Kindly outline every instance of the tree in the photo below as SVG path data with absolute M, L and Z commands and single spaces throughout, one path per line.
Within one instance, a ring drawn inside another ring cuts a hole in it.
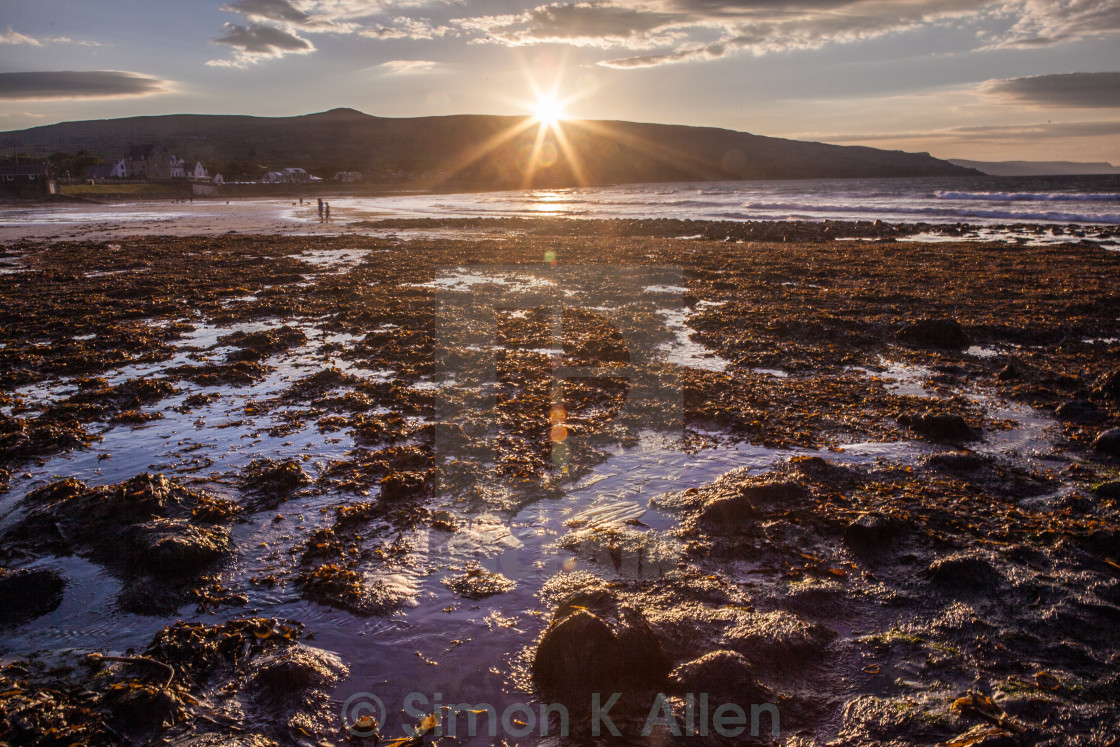
M 48 157 L 54 171 L 58 175 L 68 175 L 73 178 L 82 178 L 90 166 L 99 165 L 105 163 L 102 158 L 83 149 L 74 154 L 66 152 L 57 152 Z

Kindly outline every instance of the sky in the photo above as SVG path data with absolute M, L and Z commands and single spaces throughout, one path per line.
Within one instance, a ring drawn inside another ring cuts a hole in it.
M 595 0 L 552 3 L 482 0 L 0 0 L 0 131 L 67 121 L 171 113 L 199 113 L 292 116 L 347 106 L 377 116 L 404 117 L 450 114 L 528 114 L 542 96 L 559 99 L 569 117 L 711 126 L 781 137 L 926 152 L 945 159 L 1106 161 L 1120 165 L 1120 0 L 950 0 L 936 4 L 914 0 Z

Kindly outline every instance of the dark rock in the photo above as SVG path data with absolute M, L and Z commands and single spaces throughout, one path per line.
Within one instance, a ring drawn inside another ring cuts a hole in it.
M 253 672 L 248 678 L 248 686 L 246 690 L 256 702 L 272 705 L 298 703 L 308 690 L 324 687 L 337 681 L 338 671 L 346 669 L 336 658 L 320 651 L 303 646 L 297 646 L 263 656 L 254 663 Z
M 949 443 L 955 443 L 977 439 L 978 435 L 961 416 L 953 414 L 935 414 L 927 412 L 918 414 L 908 413 L 899 417 L 898 422 L 908 428 L 922 438 L 936 442 Z
M 237 508 L 224 499 L 190 490 L 161 475 L 142 474 L 116 485 L 90 487 L 74 479 L 60 480 L 29 493 L 22 502 L 28 514 L 0 537 L 0 546 L 17 549 L 24 554 L 78 554 L 106 566 L 125 582 L 117 601 L 125 609 L 143 614 L 165 614 L 182 605 L 188 598 L 193 577 L 232 554 L 232 543 L 227 529 L 211 525 L 229 520 Z
M 606 621 L 589 611 L 577 610 L 552 625 L 541 640 L 532 663 L 532 671 L 535 682 L 545 693 L 564 693 L 606 687 L 617 678 L 622 656 L 617 636 Z
M 107 704 L 116 722 L 122 728 L 133 732 L 154 729 L 166 723 L 174 723 L 178 704 L 174 696 L 166 690 L 148 687 L 122 689 L 118 691 L 110 691 Z
M 1097 424 L 1106 421 L 1108 416 L 1088 400 L 1072 400 L 1062 404 L 1055 411 L 1058 418 L 1071 423 L 1088 425 Z
M 901 537 L 908 529 L 907 524 L 898 518 L 876 513 L 867 513 L 862 515 L 845 528 L 843 538 L 844 542 L 850 549 L 862 553 L 872 552 L 887 547 Z
M 1018 368 L 1012 362 L 1000 370 L 997 375 L 997 380 L 1006 382 L 1019 379 L 1022 375 Z
M 943 720 L 935 717 L 931 711 L 915 706 L 913 699 L 905 697 L 888 698 L 867 694 L 861 694 L 844 704 L 842 715 L 843 725 L 835 744 L 852 745 L 932 745 L 941 743 L 946 736 Z
M 809 499 L 810 493 L 806 487 L 798 483 L 790 481 L 769 483 L 758 485 L 744 485 L 739 487 L 736 495 L 717 498 L 705 505 L 700 514 L 699 520 L 711 529 L 730 528 L 745 521 L 764 515 L 766 509 L 776 506 L 796 506 Z
M 796 669 L 818 660 L 832 640 L 837 637 L 836 632 L 822 625 L 812 623 L 791 612 L 776 610 L 763 613 L 750 614 L 724 634 L 727 646 L 744 654 L 754 665 L 777 670 Z
M 193 506 L 197 505 L 203 494 L 193 492 L 159 474 L 143 473 L 117 485 L 104 486 L 90 489 L 83 483 L 72 478 L 56 482 L 29 493 L 24 501 L 39 510 L 47 512 L 66 525 L 72 535 L 97 544 L 104 540 L 107 531 L 117 530 L 123 526 L 163 516 L 187 516 Z
M 960 553 L 934 560 L 928 567 L 928 575 L 933 583 L 949 591 L 976 592 L 989 590 L 1001 584 L 1003 580 L 999 572 L 987 558 L 979 555 Z
M 173 576 L 195 575 L 232 552 L 232 544 L 228 531 L 223 528 L 199 528 L 182 519 L 155 519 L 128 528 L 122 535 L 122 546 L 115 550 L 126 558 L 126 564 L 138 566 L 133 576 L 148 575 Z
M 1079 545 L 1091 552 L 1108 557 L 1120 556 L 1120 529 L 1093 529 L 1078 541 Z
M 564 697 L 596 692 L 620 691 L 629 688 L 656 688 L 662 683 L 671 666 L 658 640 L 643 615 L 635 609 L 618 606 L 610 596 L 599 592 L 598 598 L 576 601 L 591 601 L 603 615 L 567 599 L 559 605 L 553 622 L 542 638 L 535 653 L 531 668 L 534 682 L 543 693 Z
M 56 609 L 61 604 L 64 581 L 56 570 L 49 568 L 33 568 L 35 569 L 0 570 L 0 623 L 19 623 L 39 617 Z
M 1111 481 L 1102 483 L 1094 488 L 1094 494 L 1098 497 L 1103 499 L 1112 500 L 1120 499 L 1120 480 L 1116 481 Z
M 670 676 L 671 686 L 679 693 L 707 693 L 711 702 L 731 702 L 757 704 L 773 702 L 774 694 L 766 687 L 758 682 L 750 662 L 742 655 L 734 651 L 718 650 L 676 667 Z
M 1120 370 L 1115 370 L 1100 376 L 1094 381 L 1091 390 L 1093 396 L 1098 398 L 1120 402 Z
M 896 332 L 896 338 L 899 342 L 921 348 L 949 349 L 953 350 L 967 348 L 971 343 L 970 338 L 956 321 L 951 319 L 924 319 L 909 323 Z
M 927 467 L 942 472 L 961 476 L 976 477 L 984 473 L 991 465 L 990 460 L 983 456 L 968 452 L 939 452 L 926 457 L 922 463 Z
M 1100 453 L 1107 456 L 1120 457 L 1120 428 L 1114 428 L 1105 431 L 1099 434 L 1092 443 L 1093 448 Z
M 864 482 L 865 476 L 857 470 L 847 466 L 835 464 L 819 457 L 796 457 L 789 459 L 788 468 L 795 473 L 806 482 L 840 488 L 854 486 Z

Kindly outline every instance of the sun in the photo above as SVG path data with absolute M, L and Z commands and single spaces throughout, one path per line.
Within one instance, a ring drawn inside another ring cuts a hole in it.
M 542 124 L 550 127 L 554 126 L 560 121 L 566 118 L 566 115 L 563 102 L 559 101 L 555 96 L 541 95 L 533 107 L 533 117 Z

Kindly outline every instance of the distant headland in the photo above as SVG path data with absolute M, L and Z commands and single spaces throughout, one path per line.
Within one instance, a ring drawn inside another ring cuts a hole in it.
M 0 154 L 44 159 L 89 154 L 84 163 L 100 164 L 104 168 L 70 177 L 98 176 L 138 147 L 154 145 L 209 174 L 221 173 L 227 183 L 274 181 L 289 168 L 329 181 L 344 173 L 344 181 L 362 181 L 372 187 L 396 183 L 426 187 L 499 189 L 650 182 L 773 179 L 965 176 L 979 173 L 926 154 L 790 140 L 714 128 L 614 121 L 565 120 L 558 123 L 539 122 L 530 117 L 473 115 L 409 118 L 380 118 L 351 109 L 334 109 L 326 112 L 290 117 L 185 114 L 68 122 L 0 133 Z

